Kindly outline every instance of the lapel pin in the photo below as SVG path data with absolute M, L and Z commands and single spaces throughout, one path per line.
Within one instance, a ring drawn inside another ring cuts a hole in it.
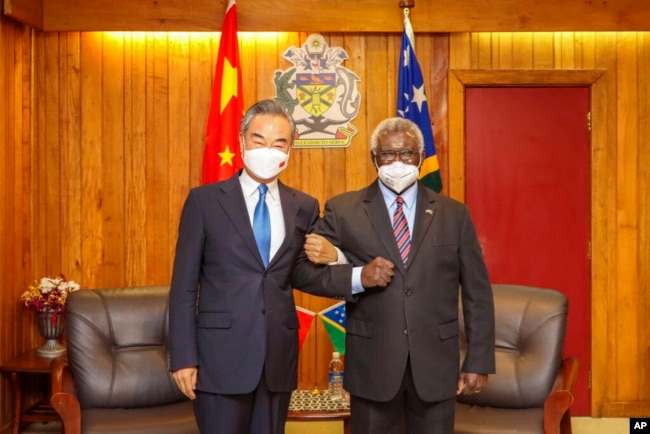
M 430 209 L 426 209 L 425 212 L 428 215 L 432 215 L 433 213 L 434 212 Z

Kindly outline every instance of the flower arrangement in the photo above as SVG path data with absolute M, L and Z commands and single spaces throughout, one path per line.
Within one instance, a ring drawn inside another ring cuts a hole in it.
M 79 290 L 80 286 L 76 282 L 69 280 L 62 274 L 58 277 L 45 277 L 41 278 L 40 282 L 35 282 L 35 285 L 29 286 L 29 289 L 22 294 L 21 297 L 27 307 L 34 311 L 48 310 L 57 313 L 65 311 L 65 304 L 69 293 Z

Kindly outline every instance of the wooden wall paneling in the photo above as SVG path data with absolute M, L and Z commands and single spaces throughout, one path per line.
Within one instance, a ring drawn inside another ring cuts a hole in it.
M 39 279 L 42 275 L 55 275 L 61 272 L 62 268 L 61 259 L 61 233 L 59 229 L 63 220 L 63 213 L 61 209 L 61 153 L 59 145 L 60 115 L 59 111 L 60 95 L 59 80 L 60 76 L 58 66 L 59 40 L 57 33 L 45 35 L 44 42 L 45 71 L 44 80 L 45 97 L 43 102 L 44 116 L 47 122 L 43 126 L 44 153 L 42 163 L 44 164 L 42 177 L 44 196 L 43 201 L 34 207 L 35 221 L 44 228 L 43 261 L 43 273 L 35 277 Z
M 283 51 L 286 47 L 280 45 L 280 40 L 284 41 L 280 34 L 274 33 L 269 33 L 257 38 L 255 79 L 256 87 L 256 98 L 248 103 L 249 106 L 258 100 L 275 97 L 275 87 L 272 80 L 274 71 L 279 68 L 280 64 L 286 62 L 282 57 Z
M 595 32 L 576 32 L 576 41 L 579 48 L 579 53 L 577 54 L 579 67 L 583 69 L 595 69 Z
M 470 69 L 471 63 L 473 37 L 469 34 L 451 34 L 450 39 L 450 49 L 448 83 L 449 129 L 448 158 L 448 166 L 449 170 L 447 191 L 449 196 L 463 202 L 465 197 L 465 155 L 464 151 L 465 135 L 464 120 L 465 116 L 464 99 L 464 85 L 456 75 L 450 71 L 454 69 Z
M 81 198 L 82 214 L 82 276 L 80 284 L 90 288 L 104 286 L 104 276 L 102 247 L 104 240 L 102 226 L 102 210 L 104 199 L 104 195 L 101 175 L 104 163 L 102 159 L 102 85 L 102 35 L 98 33 L 81 33 L 81 62 L 80 103 L 82 118 L 82 125 L 80 133 L 82 150 L 81 168 L 82 176 L 82 194 Z
M 513 48 L 512 52 L 513 54 L 512 69 L 533 69 L 533 64 L 534 53 L 533 46 L 533 40 L 532 33 L 527 32 L 513 33 Z
M 167 172 L 169 167 L 169 92 L 168 37 L 165 33 L 148 33 L 146 42 L 147 76 L 146 156 L 146 168 L 147 189 L 146 193 L 147 213 L 146 219 L 147 235 L 147 280 L 152 283 L 163 284 L 169 284 L 171 272 L 171 262 L 169 252 L 169 247 L 171 238 L 168 229 L 169 197 L 167 193 L 169 188 L 168 176 Z
M 378 123 L 388 117 L 395 116 L 397 100 L 396 89 L 398 77 L 398 67 L 401 44 L 401 35 L 367 35 L 363 55 L 365 59 L 365 69 L 359 69 L 363 74 L 359 88 L 362 101 L 362 113 L 366 116 L 358 118 L 355 124 L 359 126 L 359 131 L 353 140 L 349 153 L 347 175 L 349 180 L 346 186 L 348 190 L 357 190 L 364 187 L 376 179 L 376 168 L 370 154 L 371 142 L 371 135 Z
M 44 49 L 44 39 L 40 33 L 36 35 L 31 43 L 36 57 L 31 60 L 33 67 L 32 79 L 34 88 L 40 90 L 39 92 L 33 91 L 33 112 L 29 114 L 33 121 L 30 142 L 30 151 L 32 164 L 28 172 L 32 188 L 31 203 L 39 205 L 37 209 L 43 209 L 45 201 L 44 178 L 46 173 L 44 127 L 46 118 L 44 111 L 45 91 L 44 87 L 45 67 L 45 60 L 42 54 Z M 33 256 L 32 257 L 32 271 L 35 275 L 29 276 L 31 280 L 47 271 L 44 262 L 44 257 L 46 234 L 45 227 L 37 217 L 35 207 L 30 204 L 30 221 L 31 225 L 30 232 Z
M 448 142 L 449 138 L 448 131 L 448 83 L 447 74 L 449 67 L 449 36 L 446 34 L 432 34 L 433 41 L 430 55 L 431 69 L 428 82 L 431 83 L 431 91 L 428 95 L 429 109 L 431 113 L 431 120 L 433 124 L 433 130 L 437 157 L 440 168 L 441 177 L 443 184 L 442 193 L 446 194 L 448 186 Z M 423 62 L 427 62 L 426 56 Z
M 554 35 L 554 45 L 557 47 L 555 55 L 555 63 L 554 69 L 575 69 L 574 48 L 575 48 L 573 36 L 573 32 L 556 32 Z
M 60 46 L 59 58 L 60 72 L 60 138 L 61 160 L 61 183 L 60 206 L 63 221 L 60 228 L 61 236 L 61 272 L 71 279 L 81 284 L 81 249 L 82 241 L 80 237 L 82 224 L 82 211 L 80 198 L 82 193 L 81 178 L 81 145 L 79 132 L 81 128 L 80 97 L 80 38 L 77 32 L 59 34 Z
M 10 275 L 15 277 L 14 285 L 7 287 L 14 290 L 16 295 L 21 294 L 33 282 L 34 260 L 33 231 L 34 226 L 33 203 L 34 179 L 30 171 L 31 164 L 34 157 L 33 148 L 34 130 L 35 126 L 33 112 L 36 105 L 33 89 L 34 85 L 32 79 L 36 67 L 33 62 L 32 51 L 34 40 L 34 33 L 27 29 L 16 29 L 16 36 L 12 51 L 21 54 L 16 58 L 14 63 L 22 73 L 13 77 L 20 77 L 19 81 L 15 81 L 15 86 L 17 99 L 16 104 L 21 106 L 13 113 L 21 113 L 20 117 L 15 118 L 16 135 L 20 134 L 21 174 L 15 173 L 14 176 L 19 176 L 23 184 L 20 198 L 16 199 L 15 206 L 21 209 L 22 222 L 16 227 L 20 229 L 21 242 L 20 250 L 13 253 L 20 256 L 16 263 L 17 267 Z M 33 347 L 40 339 L 35 328 L 35 319 L 19 301 L 20 307 L 17 313 L 19 333 L 14 337 L 16 351 L 13 355 Z M 10 331 L 16 323 L 10 323 L 5 330 Z
M 0 305 L 0 364 L 30 348 L 38 342 L 31 328 L 34 323 L 34 315 L 24 307 L 19 297 L 31 282 L 31 257 L 30 234 L 31 225 L 30 200 L 31 182 L 29 178 L 31 110 L 32 105 L 30 77 L 32 72 L 31 57 L 31 30 L 2 17 L 0 21 L 0 99 L 3 103 L 0 107 L 0 156 L 0 232 L 3 247 L 0 262 L 0 296 L 4 300 Z M 0 430 L 9 429 L 13 414 L 13 393 L 9 377 L 3 374 L 0 378 Z
M 476 69 L 490 69 L 494 68 L 494 61 L 497 59 L 493 59 L 493 43 L 498 41 L 497 40 L 493 41 L 493 35 L 490 33 L 476 33 L 472 35 L 475 40 L 475 45 L 472 47 L 475 49 L 476 57 Z
M 189 46 L 190 41 L 188 33 L 170 34 L 169 43 L 169 99 L 170 103 L 169 130 L 169 189 L 170 195 L 168 216 L 169 220 L 167 231 L 169 235 L 167 248 L 169 252 L 170 266 L 174 261 L 176 236 L 180 218 L 180 212 L 190 186 L 191 121 L 189 116 L 191 103 L 191 86 Z
M 316 150 L 320 157 L 320 164 L 312 165 L 311 170 L 303 171 L 302 175 L 311 181 L 314 177 L 310 175 L 315 167 L 321 166 L 325 172 L 320 176 L 323 184 L 319 193 L 321 208 L 324 207 L 325 200 L 337 194 L 347 191 L 346 186 L 348 179 L 346 175 L 346 153 L 349 148 L 324 148 Z M 347 35 L 337 34 L 335 35 L 330 35 L 328 44 L 330 48 L 335 47 L 342 47 L 346 52 L 349 58 L 341 64 L 346 68 L 356 71 L 352 66 L 350 57 L 358 56 L 358 45 L 352 45 L 354 42 L 359 40 L 359 36 L 354 34 Z M 360 110 L 359 116 L 353 122 L 359 119 L 364 119 L 366 110 Z M 357 164 L 357 161 L 351 161 L 350 164 Z M 359 146 L 356 143 L 349 146 Z
M 4 24 L 4 20 L 0 20 L 0 74 L 0 100 L 7 102 L 0 106 L 0 137 L 4 138 L 0 147 L 0 170 L 2 174 L 0 178 L 0 239 L 5 240 L 5 248 L 8 254 L 0 255 L 0 296 L 4 296 L 7 300 L 12 300 L 13 291 L 9 290 L 12 280 L 9 276 L 14 267 L 15 254 L 18 250 L 18 245 L 12 233 L 17 224 L 16 213 L 19 209 L 12 209 L 16 204 L 16 197 L 15 190 L 11 186 L 10 180 L 16 176 L 17 171 L 15 165 L 15 159 L 20 155 L 16 140 L 15 121 L 11 116 L 17 100 L 15 85 L 9 78 L 9 69 L 4 65 L 14 65 L 14 52 L 8 49 L 12 44 L 11 26 Z M 15 314 L 15 302 L 3 303 L 0 307 L 0 326 L 6 327 L 5 318 Z M 8 383 L 5 378 L 0 378 L 0 409 L 6 409 L 4 387 Z M 2 339 L 0 343 L 0 354 L 6 354 L 10 349 L 10 343 Z
M 617 340 L 614 330 L 617 321 L 616 311 L 610 307 L 615 305 L 617 300 L 616 265 L 618 253 L 612 240 L 616 240 L 616 180 L 618 176 L 616 161 L 617 112 L 616 95 L 617 72 L 616 67 L 616 33 L 598 33 L 596 41 L 596 68 L 606 72 L 602 85 L 592 88 L 592 98 L 597 98 L 600 103 L 596 104 L 592 101 L 591 107 L 592 113 L 592 221 L 597 224 L 592 224 L 592 412 L 593 416 L 599 417 L 609 415 L 605 403 L 615 400 L 617 378 L 619 374 L 617 359 L 611 355 L 616 354 Z
M 218 34 L 193 33 L 190 39 L 189 66 L 191 96 L 190 101 L 190 155 L 189 162 L 190 166 L 189 181 L 189 186 L 199 185 L 202 171 L 202 161 L 205 138 L 206 125 L 216 63 L 216 53 L 213 61 L 213 51 L 214 41 L 219 39 Z M 244 53 L 251 51 L 242 43 L 241 39 L 252 40 L 243 36 L 240 40 L 240 61 L 243 61 Z M 180 217 L 180 209 L 178 212 Z
M 244 108 L 246 109 L 256 102 L 257 96 L 257 47 L 258 43 L 254 33 L 240 32 L 238 36 L 240 47 L 240 59 L 242 70 L 242 74 L 244 98 Z M 219 38 L 220 32 L 214 38 L 212 44 L 213 45 L 212 58 L 210 62 L 213 72 L 216 65 L 217 53 L 219 42 Z M 212 89 L 212 81 L 209 88 Z
M 101 136 L 102 170 L 95 176 L 101 176 L 102 193 L 101 228 L 103 241 L 101 245 L 103 260 L 103 286 L 124 286 L 125 246 L 125 223 L 124 196 L 126 180 L 124 176 L 125 145 L 124 138 L 124 41 L 121 33 L 101 33 L 101 44 L 102 48 L 100 61 L 101 69 Z
M 147 234 L 146 169 L 147 150 L 146 145 L 146 81 L 147 77 L 146 66 L 145 38 L 143 33 L 126 33 L 124 37 L 124 137 L 125 146 L 124 159 L 124 175 L 125 189 L 124 194 L 125 242 L 125 260 L 124 281 L 126 286 L 138 286 L 147 284 L 145 269 L 147 270 Z
M 650 310 L 650 295 L 647 290 L 641 290 L 644 285 L 647 289 L 650 279 L 650 209 L 647 204 L 650 193 L 650 145 L 646 138 L 650 137 L 650 115 L 648 107 L 650 99 L 650 33 L 639 33 L 638 38 L 638 70 L 639 96 L 637 101 L 638 107 L 638 133 L 639 141 L 638 164 L 638 192 L 637 199 L 639 203 L 646 205 L 639 208 L 639 294 L 640 298 L 639 303 L 640 320 L 638 324 L 638 332 L 645 337 L 644 342 L 650 341 L 650 337 L 644 319 Z M 641 400 L 650 402 L 650 351 L 647 347 L 640 352 L 641 359 L 639 365 L 646 368 L 639 369 L 638 388 Z
M 618 253 L 616 267 L 618 296 L 615 305 L 620 319 L 616 326 L 617 342 L 617 364 L 621 372 L 633 372 L 640 362 L 638 329 L 639 315 L 638 246 L 638 187 L 637 165 L 639 148 L 638 125 L 638 106 L 636 102 L 638 97 L 636 33 L 617 34 L 617 92 L 616 96 L 618 117 L 617 144 L 617 180 L 616 184 L 617 234 L 615 241 L 615 248 Z M 637 399 L 638 378 L 631 375 L 619 375 L 617 397 L 620 401 L 631 402 Z
M 552 69 L 554 65 L 554 59 L 555 57 L 553 40 L 554 34 L 550 32 L 536 32 L 532 34 L 533 42 L 533 69 Z
M 450 42 L 449 43 L 449 61 L 450 69 L 454 68 L 457 69 L 469 69 L 471 66 L 471 57 L 472 33 L 453 33 L 449 35 Z
M 45 265 L 44 274 L 51 275 L 59 274 L 63 270 L 61 260 L 61 234 L 60 229 L 65 213 L 61 211 L 61 180 L 62 176 L 61 165 L 61 151 L 59 146 L 60 134 L 60 115 L 59 108 L 61 97 L 59 84 L 60 74 L 58 58 L 60 45 L 58 33 L 44 34 L 44 53 L 46 65 L 45 74 L 45 95 L 44 106 L 46 123 L 44 125 L 45 154 L 44 181 L 45 199 L 41 206 L 35 209 L 39 223 L 44 225 L 45 230 L 44 261 Z
M 5 138 L 0 145 L 0 169 L 2 173 L 0 177 L 0 239 L 6 240 L 4 245 L 5 253 L 0 256 L 0 296 L 9 301 L 0 305 L 0 330 L 7 330 L 16 320 L 18 302 L 15 298 L 18 292 L 13 275 L 15 259 L 20 250 L 20 243 L 16 243 L 18 221 L 15 214 L 20 210 L 15 190 L 11 187 L 13 178 L 21 174 L 21 170 L 16 169 L 16 159 L 20 157 L 20 147 L 16 140 L 20 133 L 15 131 L 17 121 L 13 118 L 14 108 L 20 94 L 16 95 L 16 84 L 12 79 L 14 75 L 7 66 L 17 64 L 16 69 L 20 72 L 20 62 L 14 62 L 15 51 L 8 48 L 13 48 L 15 35 L 12 31 L 14 26 L 4 19 L 0 19 L 0 100 L 6 102 L 0 106 L 0 137 Z M 10 381 L 7 376 L 2 375 L 0 379 L 0 414 L 9 415 L 11 411 Z M 4 334 L 0 340 L 0 358 L 4 360 L 11 356 L 15 351 L 15 340 Z M 0 418 L 0 431 L 8 418 L 4 416 Z

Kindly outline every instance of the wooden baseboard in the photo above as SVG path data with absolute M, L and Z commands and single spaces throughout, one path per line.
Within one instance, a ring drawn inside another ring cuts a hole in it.
M 605 403 L 602 408 L 602 417 L 646 417 L 650 414 L 650 401 L 633 401 L 631 402 L 613 402 Z

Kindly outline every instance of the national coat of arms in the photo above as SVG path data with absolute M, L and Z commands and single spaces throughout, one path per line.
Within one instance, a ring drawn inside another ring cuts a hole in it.
M 321 34 L 310 34 L 302 48 L 290 47 L 282 56 L 294 64 L 289 70 L 276 70 L 274 77 L 277 98 L 284 106 L 294 119 L 297 129 L 297 136 L 293 146 L 300 147 L 345 147 L 350 145 L 351 139 L 359 130 L 350 122 L 358 115 L 361 97 L 356 85 L 360 80 L 356 74 L 341 65 L 348 57 L 346 51 L 339 47 L 329 47 Z

